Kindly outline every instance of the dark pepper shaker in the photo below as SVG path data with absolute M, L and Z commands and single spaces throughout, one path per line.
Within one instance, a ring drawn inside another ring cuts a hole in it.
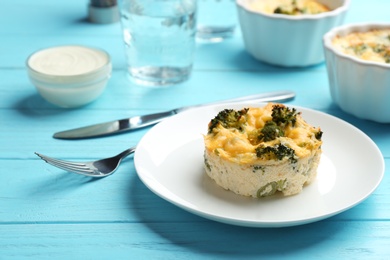
M 94 23 L 103 24 L 114 23 L 118 21 L 119 21 L 119 12 L 117 2 L 117 0 L 90 0 L 90 3 L 88 7 L 89 13 L 89 20 Z

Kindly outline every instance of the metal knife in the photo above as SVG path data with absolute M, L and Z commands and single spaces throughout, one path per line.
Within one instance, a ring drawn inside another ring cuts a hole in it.
M 248 96 L 232 99 L 197 105 L 181 107 L 168 111 L 145 115 L 122 119 L 78 128 L 55 133 L 52 137 L 60 139 L 82 139 L 87 138 L 100 137 L 124 132 L 141 128 L 155 124 L 163 120 L 164 119 L 189 109 L 199 107 L 218 104 L 240 102 L 247 101 L 260 102 L 279 101 L 279 102 L 291 100 L 295 97 L 295 93 L 291 91 L 274 91 L 276 92 L 271 92 Z

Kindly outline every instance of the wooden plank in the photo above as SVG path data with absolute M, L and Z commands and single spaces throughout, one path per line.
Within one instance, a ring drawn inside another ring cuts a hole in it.
M 105 92 L 96 102 L 80 109 L 61 109 L 49 104 L 40 97 L 26 77 L 23 81 L 18 80 L 26 76 L 24 71 L 9 71 L 0 70 L 0 76 L 8 83 L 0 85 L 0 109 L 2 124 L 0 131 L 4 145 L 10 142 L 15 143 L 5 151 L 10 155 L 25 147 L 30 154 L 32 149 L 44 150 L 40 147 L 71 147 L 76 144 L 52 139 L 51 135 L 55 132 L 71 128 L 143 114 L 162 111 L 172 108 L 188 105 L 203 103 L 269 91 L 288 89 L 296 91 L 297 95 L 296 99 L 289 104 L 321 110 L 343 119 L 359 128 L 370 136 L 378 145 L 385 156 L 390 156 L 390 136 L 386 134 L 390 131 L 390 125 L 376 123 L 356 118 L 341 111 L 332 103 L 327 84 L 326 76 L 321 73 L 313 72 L 303 72 L 297 73 L 285 72 L 263 73 L 239 72 L 231 73 L 194 71 L 193 79 L 184 85 L 162 90 L 154 90 L 128 85 L 124 71 L 116 71 Z M 107 143 L 128 140 L 129 145 L 136 144 L 146 131 L 142 130 L 123 135 L 117 136 L 106 139 L 97 139 L 79 142 L 80 145 L 93 144 L 97 147 L 102 146 L 109 146 L 120 150 L 123 146 L 117 148 L 112 144 Z
M 0 99 L 4 102 L 0 103 L 0 108 L 12 108 L 16 110 L 29 109 L 50 109 L 59 110 L 59 115 L 85 111 L 90 109 L 105 110 L 116 110 L 139 109 L 152 110 L 174 108 L 181 106 L 197 104 L 271 91 L 284 90 L 288 89 L 297 92 L 297 98 L 293 103 L 318 109 L 323 109 L 332 107 L 330 95 L 328 88 L 327 74 L 314 71 L 291 72 L 287 70 L 274 72 L 254 72 L 240 71 L 229 73 L 222 71 L 194 71 L 190 80 L 179 85 L 162 89 L 154 89 L 137 86 L 132 82 L 128 80 L 125 70 L 115 70 L 102 96 L 93 103 L 79 109 L 58 109 L 44 101 L 37 93 L 34 86 L 29 82 L 26 70 L 0 70 L 0 75 L 4 80 L 5 84 L 0 84 Z
M 145 221 L 170 222 L 174 221 L 179 222 L 206 221 L 205 219 L 195 216 L 163 200 L 150 191 L 138 178 L 131 157 L 125 160 L 115 174 L 103 179 L 96 179 L 65 172 L 49 165 L 35 157 L 35 160 L 0 160 L 3 169 L 7 169 L 2 174 L 2 180 L 0 184 L 0 224 L 26 223 L 87 222 L 140 222 Z M 390 179 L 385 178 L 379 188 L 366 200 L 352 209 L 335 217 L 336 220 L 367 221 L 389 219 L 390 215 L 389 191 Z M 81 152 L 75 151 L 77 157 L 82 153 L 93 153 L 93 148 Z
M 244 228 L 209 222 L 179 223 L 161 223 L 153 221 L 144 224 L 132 223 L 114 223 L 106 224 L 102 223 L 80 224 L 75 223 L 55 224 L 5 225 L 0 226 L 0 247 L 1 257 L 5 259 L 15 258 L 64 259 L 76 258 L 81 259 L 120 259 L 124 258 L 139 259 L 272 259 L 288 258 L 296 259 L 387 259 L 389 255 L 389 239 L 387 235 L 390 225 L 388 221 L 369 222 L 333 221 L 328 221 L 302 226 L 289 228 L 271 229 Z M 325 229 L 327 232 L 318 232 Z

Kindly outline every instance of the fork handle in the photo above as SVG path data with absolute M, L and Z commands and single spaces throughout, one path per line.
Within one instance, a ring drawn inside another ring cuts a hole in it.
M 125 151 L 122 152 L 117 155 L 116 156 L 116 157 L 123 158 L 124 158 L 129 155 L 135 152 L 136 148 L 136 146 L 134 146 L 130 148 L 125 150 Z

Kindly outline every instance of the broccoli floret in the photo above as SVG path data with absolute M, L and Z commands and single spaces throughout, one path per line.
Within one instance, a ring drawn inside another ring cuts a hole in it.
M 274 181 L 267 184 L 259 189 L 258 189 L 257 193 L 257 197 L 259 198 L 269 196 L 275 194 L 276 191 L 281 191 L 284 189 L 285 189 L 287 183 L 287 179 L 283 179 L 285 180 Z
M 320 130 L 318 130 L 315 134 L 315 138 L 319 141 L 321 141 L 322 136 L 323 132 Z
M 360 55 L 364 53 L 368 48 L 368 46 L 367 45 L 363 43 L 359 43 L 359 44 L 354 45 L 350 47 L 354 52 L 355 54 Z
M 298 7 L 297 2 L 294 0 L 291 1 L 291 6 L 285 5 L 287 6 L 280 6 L 276 8 L 275 7 L 274 13 L 277 14 L 294 15 L 307 13 L 307 12 L 306 8 L 302 8 L 302 9 Z
M 274 10 L 275 15 L 276 14 L 281 14 L 290 15 L 294 15 L 306 13 L 307 12 L 303 9 L 300 9 L 296 7 L 294 7 L 289 10 L 288 8 L 278 7 Z
M 279 137 L 285 136 L 284 135 L 284 131 L 273 121 L 267 121 L 264 126 L 261 130 L 260 134 L 258 137 L 260 141 L 265 141 L 265 142 L 273 140 Z
M 296 121 L 296 117 L 299 113 L 297 112 L 295 108 L 290 109 L 289 107 L 286 107 L 282 105 L 274 105 L 273 107 L 271 117 L 272 115 L 272 121 L 276 123 L 279 127 L 284 128 L 288 126 L 290 123 L 294 128 Z
M 269 160 L 281 160 L 287 156 L 291 163 L 296 163 L 297 161 L 294 150 L 282 144 L 277 144 L 279 145 L 271 146 L 260 146 L 255 149 L 257 157 Z
M 259 170 L 261 170 L 264 175 L 265 169 L 265 167 L 260 165 L 253 165 L 252 168 L 253 166 L 252 170 L 253 168 L 252 172 L 254 173 Z
M 208 160 L 207 159 L 205 155 L 204 157 L 204 164 L 209 172 L 210 170 L 211 172 L 211 165 L 210 165 Z
M 280 137 L 285 136 L 284 129 L 290 124 L 294 127 L 296 122 L 296 117 L 298 114 L 295 108 L 291 109 L 282 105 L 274 105 L 272 111 L 272 120 L 266 122 L 263 128 L 258 132 L 257 136 L 257 140 L 252 137 L 251 139 L 251 143 L 257 144 L 258 142 L 263 141 L 265 142 L 274 140 Z
M 254 130 L 250 132 L 248 132 L 248 139 L 252 145 L 257 145 L 261 142 L 266 142 L 271 141 L 279 137 L 285 136 L 284 135 L 284 131 L 278 126 L 277 126 L 275 122 L 271 121 L 267 121 L 264 126 L 263 128 Z
M 211 121 L 208 126 L 208 133 L 212 133 L 213 129 L 217 127 L 220 123 L 224 128 L 234 128 L 240 130 L 238 131 L 243 131 L 243 123 L 245 123 L 241 120 L 242 116 L 246 114 L 248 110 L 248 108 L 246 108 L 238 111 L 231 109 L 226 109 L 218 113 L 218 115 L 213 119 Z

